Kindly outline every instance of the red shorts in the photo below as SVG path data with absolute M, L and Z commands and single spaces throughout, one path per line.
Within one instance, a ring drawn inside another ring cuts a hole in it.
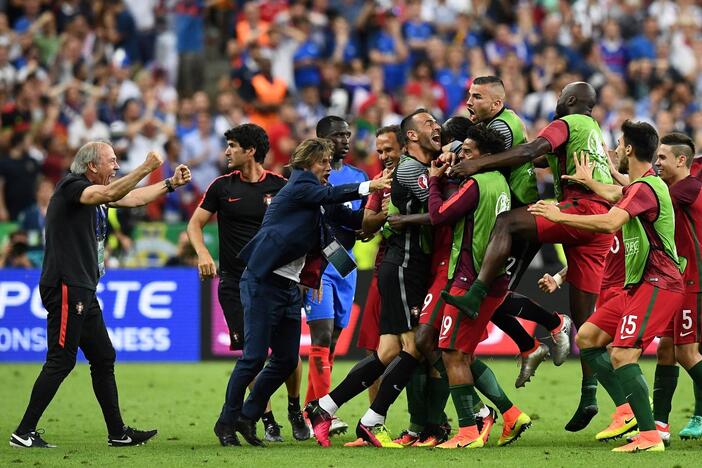
M 612 244 L 613 234 L 607 234 L 577 229 L 566 225 L 552 222 L 541 216 L 536 216 L 535 219 L 537 228 L 538 238 L 541 243 L 555 244 L 560 242 L 563 246 L 569 268 L 566 281 L 582 291 L 594 294 L 599 294 L 605 265 L 605 260 Z M 558 204 L 562 212 L 580 215 L 606 214 L 610 209 L 603 203 L 587 199 L 567 199 Z
M 702 293 L 685 293 L 682 305 L 674 314 L 662 336 L 673 337 L 674 345 L 681 345 L 698 343 L 702 342 L 702 335 L 701 331 L 702 321 L 700 315 L 702 311 Z
M 424 324 L 429 325 L 438 330 L 440 329 L 445 303 L 441 297 L 441 292 L 445 289 L 449 288 L 448 272 L 449 264 L 448 260 L 438 264 L 435 276 L 425 298 L 421 312 L 419 316 L 419 324 Z
M 378 286 L 377 275 L 374 274 L 368 290 L 366 302 L 363 311 L 359 333 L 357 341 L 357 347 L 372 351 L 376 351 L 378 346 L 380 333 L 379 328 L 379 322 L 381 302 Z
M 623 288 L 623 284 L 619 286 L 604 286 L 601 288 L 595 308 L 599 308 L 603 306 L 613 298 L 618 297 L 621 293 L 626 294 L 626 290 Z
M 598 301 L 594 312 L 586 321 L 593 324 L 613 338 L 616 336 L 618 326 L 626 304 L 627 292 L 624 288 L 610 288 L 605 291 L 598 297 Z
M 643 282 L 635 288 L 628 290 L 625 301 L 624 308 L 611 346 L 629 348 L 640 348 L 644 351 L 657 336 L 662 336 L 671 320 L 672 312 L 681 308 L 684 298 L 684 293 L 660 289 L 647 282 Z
M 439 336 L 439 348 L 447 350 L 458 350 L 466 354 L 473 354 L 478 344 L 487 338 L 487 327 L 495 311 L 502 303 L 506 297 L 506 293 L 498 297 L 486 296 L 481 305 L 477 319 L 472 320 L 456 308 L 449 305 L 445 305 Z M 452 285 L 450 292 L 453 296 L 465 294 L 467 290 Z

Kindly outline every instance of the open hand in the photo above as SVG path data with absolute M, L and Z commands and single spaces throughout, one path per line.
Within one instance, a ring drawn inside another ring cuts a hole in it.
M 533 204 L 528 207 L 528 212 L 536 216 L 541 216 L 553 222 L 559 222 L 561 212 L 559 208 L 555 203 L 551 202 L 547 202 L 543 200 L 540 200 Z
M 586 186 L 593 180 L 592 178 L 593 168 L 591 165 L 589 155 L 582 150 L 579 155 L 574 151 L 573 158 L 575 166 L 575 171 L 573 175 L 569 175 L 565 174 L 560 177 L 564 180 L 568 180 L 576 182 Z
M 450 167 L 449 163 L 439 161 L 435 160 L 432 160 L 428 172 L 429 177 L 440 177 L 444 175 L 449 167 Z

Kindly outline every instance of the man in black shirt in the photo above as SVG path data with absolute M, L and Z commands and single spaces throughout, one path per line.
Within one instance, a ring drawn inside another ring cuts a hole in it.
M 213 214 L 217 213 L 220 259 L 218 297 L 229 329 L 231 350 L 242 350 L 244 337 L 243 308 L 241 301 L 239 283 L 246 264 L 238 257 L 240 251 L 258 232 L 266 210 L 273 197 L 286 183 L 286 178 L 262 168 L 262 164 L 269 149 L 269 140 L 264 130 L 255 124 L 244 124 L 227 130 L 224 135 L 227 142 L 225 153 L 228 168 L 234 169 L 231 173 L 216 178 L 209 186 L 199 206 L 195 211 L 188 225 L 188 234 L 198 257 L 198 267 L 201 278 L 212 278 L 217 273 L 215 263 L 204 242 L 203 228 Z M 297 371 L 291 375 L 287 382 L 289 419 L 292 425 L 294 438 L 305 441 L 311 435 L 300 410 L 299 397 L 301 370 L 299 364 Z M 266 441 L 281 441 L 280 428 L 274 418 L 269 405 L 262 419 L 266 430 Z M 233 428 L 219 421 L 215 426 L 215 432 L 222 445 L 240 445 Z M 222 412 L 228 412 L 230 397 L 228 393 Z
M 142 206 L 188 182 L 191 177 L 189 169 L 183 165 L 179 166 L 173 178 L 144 187 L 135 189 L 136 184 L 162 165 L 162 157 L 154 152 L 148 153 L 144 162 L 132 172 L 112 183 L 113 178 L 119 168 L 113 148 L 106 142 L 89 142 L 79 149 L 71 166 L 71 172 L 58 183 L 47 210 L 45 227 L 46 249 L 40 283 L 40 293 L 44 307 L 48 311 L 47 324 L 47 339 L 48 349 L 46 361 L 34 385 L 29 404 L 22 420 L 10 439 L 10 446 L 22 448 L 47 448 L 55 446 L 47 444 L 36 430 L 36 425 L 64 379 L 74 367 L 79 346 L 90 363 L 93 388 L 102 410 L 108 431 L 108 444 L 112 446 L 129 446 L 143 443 L 155 435 L 157 430 L 142 431 L 125 426 L 121 417 L 114 373 L 115 351 L 108 335 L 96 294 L 99 279 L 104 273 L 104 251 L 107 226 L 107 211 L 109 207 L 128 208 Z

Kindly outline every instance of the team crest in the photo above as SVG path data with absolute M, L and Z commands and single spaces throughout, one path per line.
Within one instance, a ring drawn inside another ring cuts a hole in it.
M 417 182 L 418 186 L 422 189 L 427 189 L 428 187 L 428 181 L 427 176 L 426 174 L 422 174 L 418 177 Z
M 84 306 L 82 302 L 78 302 L 76 305 L 76 311 L 77 315 L 82 315 L 83 309 L 84 311 Z
M 265 194 L 263 198 L 263 201 L 266 206 L 270 206 L 270 205 L 272 201 L 272 195 L 270 194 Z

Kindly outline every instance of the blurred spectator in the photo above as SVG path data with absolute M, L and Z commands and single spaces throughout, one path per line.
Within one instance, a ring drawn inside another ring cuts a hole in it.
M 189 133 L 182 139 L 182 148 L 180 158 L 180 162 L 189 166 L 192 173 L 192 183 L 199 192 L 204 192 L 211 181 L 221 173 L 221 165 L 223 154 L 222 137 L 217 135 L 213 132 L 211 116 L 206 113 L 202 112 L 197 115 L 197 130 Z
M 645 59 L 654 60 L 656 55 L 655 54 L 656 43 L 658 38 L 658 25 L 655 18 L 650 16 L 645 19 L 641 32 L 631 39 L 627 45 L 627 55 L 629 60 L 634 60 Z
M 44 233 L 45 217 L 49 202 L 54 190 L 54 182 L 46 178 L 39 178 L 37 182 L 35 197 L 36 201 L 33 205 L 27 208 L 20 213 L 17 220 L 20 229 L 27 233 L 27 243 L 29 247 L 28 255 L 33 264 L 38 266 L 42 264 L 44 243 Z
M 30 155 L 32 143 L 30 134 L 25 132 L 17 132 L 12 134 L 10 144 L 9 157 L 0 159 L 0 221 L 17 220 L 18 214 L 35 203 L 35 186 L 40 170 L 40 162 Z
M 177 251 L 175 256 L 169 258 L 166 262 L 164 266 L 169 267 L 179 267 L 183 266 L 192 267 L 197 267 L 198 263 L 198 257 L 189 240 L 187 233 L 184 231 L 180 233 L 178 240 Z
M 29 247 L 27 234 L 23 231 L 15 231 L 9 235 L 9 240 L 0 254 L 0 267 L 5 268 L 32 268 L 40 265 L 34 265 L 28 255 Z
M 387 92 L 394 92 L 405 85 L 408 62 L 409 52 L 401 31 L 401 24 L 398 18 L 389 11 L 375 19 L 380 22 L 380 30 L 373 35 L 370 42 L 370 51 L 369 56 L 371 63 L 379 65 L 382 67 L 384 79 L 384 87 Z
M 204 82 L 204 57 L 205 35 L 204 16 L 205 0 L 175 0 L 175 27 L 179 58 L 178 86 L 180 91 L 188 96 L 197 90 L 202 89 Z
M 71 122 L 68 128 L 68 144 L 71 152 L 77 151 L 81 146 L 89 141 L 100 140 L 109 140 L 110 136 L 109 127 L 103 122 L 98 120 L 97 109 L 95 103 L 91 101 L 85 104 L 80 115 Z
M 155 12 L 160 0 L 122 0 L 134 21 L 136 32 L 136 41 L 139 57 L 139 61 L 148 65 L 154 60 L 154 48 L 156 37 L 156 21 Z

